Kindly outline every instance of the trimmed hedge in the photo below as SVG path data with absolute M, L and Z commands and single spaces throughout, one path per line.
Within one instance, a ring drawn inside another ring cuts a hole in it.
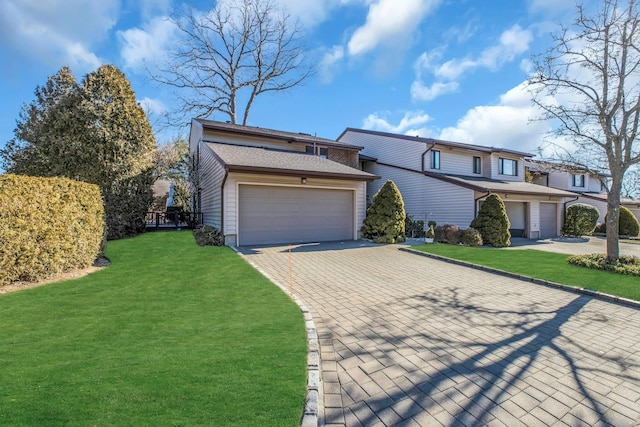
M 577 203 L 568 207 L 566 213 L 564 225 L 562 231 L 563 235 L 574 236 L 587 236 L 592 234 L 597 225 L 597 221 L 599 217 L 599 212 L 597 208 L 589 204 Z
M 89 267 L 100 253 L 104 232 L 104 207 L 98 186 L 63 178 L 43 178 L 7 174 L 0 176 L 0 255 L 0 285 L 15 281 L 38 281 L 50 275 L 73 269 Z
M 580 266 L 592 269 L 608 271 L 620 274 L 638 276 L 640 276 L 640 258 L 632 256 L 621 256 L 616 260 L 612 262 L 607 259 L 606 254 L 591 254 L 587 255 L 580 255 L 570 256 L 567 260 L 569 264 Z
M 618 229 L 618 234 L 621 236 L 625 236 L 636 237 L 640 235 L 640 224 L 634 214 L 627 208 L 623 206 L 620 206 L 619 220 Z M 602 226 L 602 232 L 606 233 L 606 224 L 608 216 L 609 215 L 605 215 L 605 221 Z

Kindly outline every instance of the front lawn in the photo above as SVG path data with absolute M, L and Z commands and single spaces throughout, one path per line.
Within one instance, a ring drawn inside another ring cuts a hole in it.
M 146 233 L 138 238 L 109 242 L 107 255 L 113 263 L 110 267 L 81 279 L 56 283 L 0 296 L 0 425 L 23 426 L 95 425 L 100 426 L 185 426 L 190 425 L 225 426 L 299 426 L 306 389 L 306 342 L 303 316 L 297 306 L 278 288 L 265 279 L 229 248 L 196 246 L 191 232 Z
M 477 248 L 443 244 L 431 244 L 414 247 L 412 248 L 417 250 L 499 269 L 505 271 L 576 287 L 589 289 L 634 300 L 640 300 L 640 281 L 637 277 L 590 269 L 567 264 L 568 255 L 527 249 L 519 250 L 509 250 L 481 247 Z

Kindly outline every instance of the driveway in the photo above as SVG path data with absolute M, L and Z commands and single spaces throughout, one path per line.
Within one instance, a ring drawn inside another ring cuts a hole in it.
M 240 248 L 247 259 L 285 287 L 292 290 L 312 312 L 320 340 L 322 380 L 321 386 L 324 409 L 320 414 L 320 422 L 328 426 L 480 426 L 532 426 L 541 425 L 568 426 L 603 425 L 628 426 L 640 424 L 640 310 L 419 256 L 401 251 L 398 245 L 374 245 L 364 241 L 293 246 L 290 255 L 287 247 Z

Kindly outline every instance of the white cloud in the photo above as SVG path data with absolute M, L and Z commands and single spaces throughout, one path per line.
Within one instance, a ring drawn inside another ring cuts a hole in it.
M 147 97 L 146 97 L 138 101 L 140 105 L 143 109 L 149 116 L 151 114 L 156 115 L 163 115 L 169 111 L 166 105 L 161 100 Z
M 356 56 L 371 51 L 380 45 L 392 43 L 397 48 L 406 45 L 407 40 L 415 30 L 424 17 L 439 4 L 441 0 L 404 0 L 400 3 L 396 0 L 377 0 L 370 5 L 365 24 L 357 29 L 352 36 L 348 44 L 349 55 Z
M 345 54 L 343 46 L 337 45 L 332 47 L 329 51 L 325 52 L 319 64 L 319 70 L 321 79 L 323 83 L 330 83 L 333 79 L 338 63 L 343 59 Z
M 88 2 L 84 0 L 5 0 L 0 3 L 0 44 L 4 44 L 18 55 L 57 66 L 66 64 L 84 71 L 92 70 L 100 64 L 100 60 L 90 50 L 93 43 L 104 40 L 108 36 L 108 32 L 116 23 L 120 9 L 120 2 L 116 0 L 104 0 L 97 2 Z
M 381 117 L 381 113 L 372 113 L 363 120 L 363 128 L 373 130 L 410 135 L 417 135 L 425 137 L 431 133 L 425 125 L 431 120 L 430 116 L 422 111 L 406 111 L 397 125 L 392 124 L 386 119 Z M 386 113 L 382 113 L 383 115 L 387 115 Z
M 571 0 L 529 0 L 528 8 L 530 12 L 543 14 L 550 17 L 554 17 L 560 15 L 564 12 L 575 7 L 575 1 Z
M 118 31 L 117 35 L 122 45 L 121 56 L 124 62 L 125 66 L 134 69 L 140 67 L 146 60 L 162 58 L 165 47 L 171 40 L 176 31 L 176 26 L 167 17 L 157 17 L 147 23 L 141 28 L 134 28 L 123 31 Z
M 432 100 L 444 94 L 455 92 L 459 89 L 459 82 L 435 82 L 429 87 L 425 86 L 421 80 L 415 80 L 411 86 L 411 96 L 413 100 L 428 101 Z

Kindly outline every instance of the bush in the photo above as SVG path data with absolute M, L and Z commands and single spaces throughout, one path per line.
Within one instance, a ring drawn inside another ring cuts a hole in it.
M 371 205 L 368 209 L 361 231 L 364 237 L 370 239 L 377 243 L 393 243 L 405 241 L 405 220 L 406 216 L 402 196 L 396 185 L 389 179 L 376 194 Z
M 568 263 L 574 265 L 600 270 L 609 271 L 621 274 L 637 276 L 640 276 L 640 258 L 629 256 L 621 256 L 616 260 L 610 263 L 607 259 L 606 254 L 591 254 L 589 255 L 578 255 L 568 257 Z
M 434 239 L 435 235 L 435 232 L 433 224 L 432 226 L 431 224 L 425 234 L 425 237 L 430 239 Z
M 436 221 L 432 220 L 429 220 L 427 224 L 429 226 L 427 227 L 431 227 L 435 228 L 437 225 Z
M 635 237 L 640 235 L 640 225 L 637 219 L 633 213 L 627 208 L 623 206 L 620 206 L 619 221 L 619 225 L 618 229 L 620 235 Z M 605 221 L 603 225 L 602 224 L 603 233 L 606 233 L 606 224 L 608 215 L 605 215 Z
M 566 213 L 565 220 L 562 231 L 563 235 L 574 236 L 580 236 L 591 235 L 596 227 L 599 216 L 599 212 L 597 208 L 591 205 L 581 203 L 577 203 L 568 207 Z
M 479 231 L 471 227 L 461 231 L 461 241 L 466 245 L 471 247 L 475 247 L 483 245 L 482 237 Z
M 204 225 L 194 229 L 193 232 L 194 237 L 198 245 L 203 246 L 224 246 L 224 236 L 219 230 L 214 227 Z
M 458 244 L 461 238 L 461 232 L 458 226 L 449 224 L 444 225 L 435 227 L 435 235 L 434 240 L 441 243 Z
M 597 225 L 594 230 L 594 233 L 605 234 L 606 234 L 606 222 L 604 222 Z
M 509 230 L 510 224 L 503 201 L 497 194 L 490 194 L 481 206 L 477 217 L 471 222 L 470 226 L 480 232 L 484 243 L 496 247 L 505 247 L 510 246 L 510 234 Z
M 415 220 L 410 216 L 406 214 L 405 225 L 405 234 L 407 237 L 418 238 L 425 237 L 424 222 L 423 220 Z
M 0 259 L 0 285 L 15 281 L 36 281 L 67 270 L 85 268 L 92 264 L 100 252 L 105 231 L 103 203 L 98 186 L 63 178 L 45 178 L 5 174 L 0 176 Z

